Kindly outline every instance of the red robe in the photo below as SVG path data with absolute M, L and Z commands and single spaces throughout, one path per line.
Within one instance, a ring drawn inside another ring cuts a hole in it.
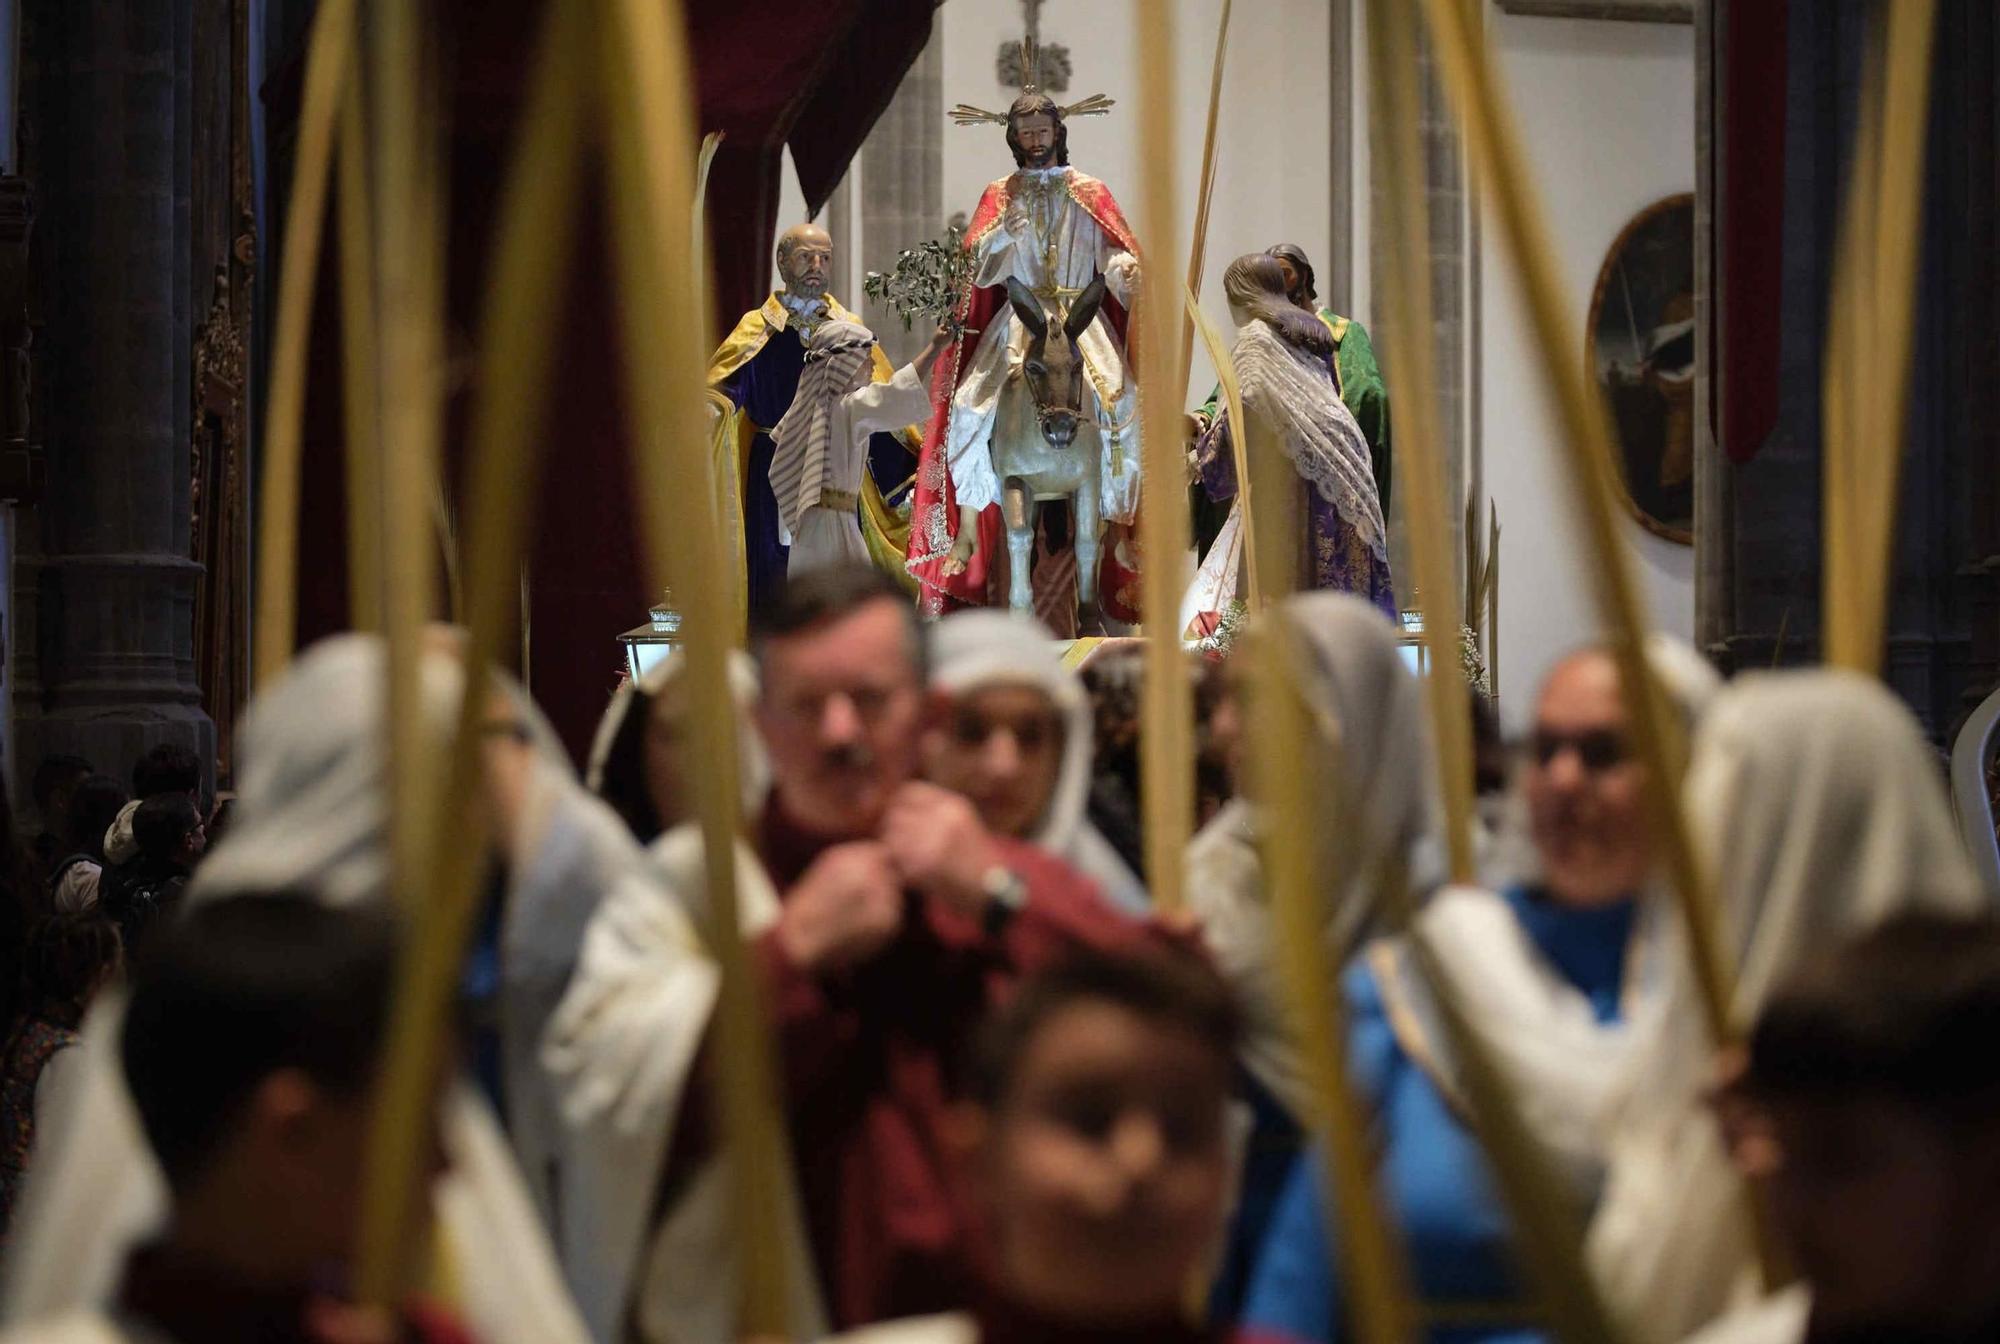
M 946 1108 L 960 1096 L 959 1076 L 977 1028 L 1022 979 L 1079 946 L 1108 951 L 1139 949 L 1165 936 L 1102 905 L 1092 884 L 1043 851 L 1019 842 L 1000 841 L 1007 865 L 1027 883 L 1030 899 L 996 937 L 965 916 L 911 893 L 902 932 L 881 954 L 844 974 L 820 977 L 793 966 L 771 930 L 754 943 L 780 1054 L 786 1110 L 804 1210 L 828 1311 L 837 1328 L 958 1308 L 973 1295 L 977 1280 L 972 1205 L 941 1139 Z M 789 891 L 825 845 L 786 824 L 772 807 L 758 847 L 780 891 Z
M 942 563 L 958 537 L 959 517 L 945 447 L 951 405 L 966 352 L 975 350 L 988 322 L 1009 303 L 1004 286 L 969 287 L 955 314 L 961 331 L 957 343 L 933 364 L 931 389 L 932 411 L 919 459 L 906 564 L 921 586 L 920 605 L 927 614 L 940 615 L 959 606 L 987 604 L 994 556 L 1003 553 L 1000 509 L 995 505 L 981 512 L 978 550 L 963 574 L 946 577 Z M 1099 572 L 1099 599 L 1105 613 L 1128 623 L 1138 619 L 1136 566 L 1128 566 L 1118 558 L 1120 534 L 1128 530 L 1114 525 L 1106 530 Z M 1073 170 L 1068 179 L 1068 194 L 1098 225 L 1108 239 L 1137 258 L 1138 244 L 1108 188 L 1100 181 Z M 967 229 L 963 245 L 970 252 L 1003 221 L 1011 196 L 1012 175 L 992 182 L 985 190 Z M 1135 361 L 1124 306 L 1107 294 L 1102 310 L 1125 350 L 1129 365 Z

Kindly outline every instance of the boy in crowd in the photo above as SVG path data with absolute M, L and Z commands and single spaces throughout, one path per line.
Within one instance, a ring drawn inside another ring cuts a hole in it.
M 1721 1094 L 1720 1107 L 1735 1163 L 1760 1188 L 1803 1283 L 1711 1328 L 1701 1338 L 1714 1341 L 1962 1341 L 1993 1339 L 2000 1325 L 2000 1073 L 2000 921 L 1908 913 L 1860 937 L 1809 969 L 1771 1002 L 1755 1027 L 1742 1073 Z
M 259 894 L 203 904 L 161 931 L 136 966 L 121 1042 L 122 1061 L 141 1125 L 171 1187 L 171 1213 L 162 1236 L 132 1253 L 110 1314 L 81 1313 L 8 1336 L 23 1344 L 461 1344 L 465 1333 L 432 1308 L 414 1305 L 395 1313 L 364 1311 L 347 1300 L 370 1123 L 371 1094 L 384 1037 L 395 952 L 393 923 L 379 911 L 325 906 L 303 895 Z M 410 1217 L 424 1219 L 431 1204 L 428 1181 L 418 1183 Z M 434 1141 L 428 1176 L 443 1173 L 442 1148 Z
M 988 1029 L 967 1097 L 955 1112 L 950 1134 L 982 1218 L 984 1288 L 971 1311 L 875 1326 L 850 1336 L 863 1344 L 1007 1344 L 1011 1341 L 1196 1341 L 1222 1338 L 1190 1315 L 1191 1295 L 1217 1248 L 1233 1180 L 1226 1117 L 1235 1073 L 1236 1011 L 1226 987 L 1204 963 L 1173 952 L 1123 956 L 1079 952 L 1031 979 Z
M 132 814 L 131 829 L 138 850 L 101 894 L 102 908 L 119 923 L 127 950 L 136 951 L 155 923 L 178 907 L 179 899 L 207 843 L 201 815 L 186 793 L 174 792 L 147 797 Z

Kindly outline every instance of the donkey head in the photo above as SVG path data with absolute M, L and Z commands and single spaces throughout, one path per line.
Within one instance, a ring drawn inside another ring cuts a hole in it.
M 1035 406 L 1038 423 L 1046 441 L 1057 450 L 1067 449 L 1073 443 L 1083 411 L 1083 361 L 1076 343 L 1098 312 L 1106 293 L 1103 278 L 1095 278 L 1071 307 L 1061 327 L 1051 333 L 1049 320 L 1036 296 L 1016 278 L 1008 278 L 1007 289 L 1013 312 L 1031 336 L 1023 361 L 1023 374 Z

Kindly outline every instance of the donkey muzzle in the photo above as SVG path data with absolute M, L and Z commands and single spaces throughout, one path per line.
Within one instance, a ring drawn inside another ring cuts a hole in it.
M 1056 408 L 1043 408 L 1037 411 L 1039 426 L 1044 437 L 1051 446 L 1061 449 L 1070 447 L 1076 436 L 1079 420 L 1078 412 Z

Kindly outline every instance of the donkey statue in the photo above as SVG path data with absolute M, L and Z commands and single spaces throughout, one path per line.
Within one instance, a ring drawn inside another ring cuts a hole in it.
M 1077 573 L 1080 631 L 1096 627 L 1100 537 L 1101 445 L 1094 416 L 1085 413 L 1084 361 L 1075 343 L 1095 317 L 1106 294 L 1103 277 L 1095 278 L 1064 313 L 1046 312 L 1037 296 L 1017 278 L 1009 278 L 1006 286 L 1012 310 L 1030 337 L 1021 365 L 1000 396 L 990 442 L 991 465 L 1001 486 L 1001 504 L 1010 560 L 1009 607 L 1032 613 L 1033 601 L 1029 573 L 1039 502 L 1071 499 Z

